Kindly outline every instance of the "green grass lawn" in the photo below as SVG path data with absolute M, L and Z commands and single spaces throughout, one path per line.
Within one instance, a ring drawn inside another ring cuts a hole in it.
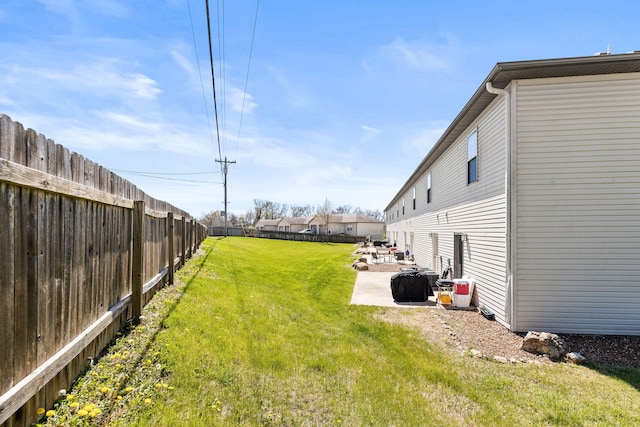
M 126 373 L 110 395 L 113 409 L 103 404 L 103 413 L 94 419 L 109 425 L 172 426 L 425 426 L 429 425 L 490 426 L 599 426 L 640 425 L 640 395 L 637 369 L 618 369 L 609 376 L 587 367 L 564 364 L 502 364 L 491 360 L 459 356 L 426 339 L 417 331 L 381 320 L 374 315 L 382 309 L 349 305 L 356 272 L 350 268 L 354 246 L 231 237 L 223 239 L 208 238 L 203 245 L 204 255 L 189 262 L 179 275 L 187 287 L 178 303 L 172 305 L 163 325 L 131 373 Z M 59 410 L 58 420 L 73 416 L 73 410 Z M 153 380 L 135 380 L 146 369 Z M 111 369 L 113 355 L 107 358 L 103 376 Z M 124 416 L 106 415 L 110 411 Z M 95 391 L 102 382 L 92 386 Z
M 158 334 L 156 345 L 163 347 L 170 383 L 176 390 L 149 411 L 149 418 L 139 420 L 142 425 L 345 425 L 349 426 L 494 425 L 640 425 L 640 392 L 624 381 L 602 375 L 585 367 L 562 364 L 550 365 L 505 365 L 482 359 L 454 357 L 420 337 L 415 331 L 374 319 L 375 308 L 348 305 L 356 273 L 350 267 L 354 246 L 238 238 L 206 239 L 203 248 L 206 255 L 195 262 L 185 294 L 165 323 L 166 328 Z

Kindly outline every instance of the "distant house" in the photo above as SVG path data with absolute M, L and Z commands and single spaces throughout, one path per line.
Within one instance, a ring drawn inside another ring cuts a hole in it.
M 328 230 L 324 218 L 317 214 L 311 221 L 310 225 L 319 229 L 321 233 L 343 234 L 357 236 L 370 236 L 371 239 L 382 239 L 385 234 L 385 223 L 361 214 L 352 213 L 348 214 L 332 214 L 329 219 L 328 226 Z
M 314 217 L 285 217 L 279 224 L 280 231 L 299 232 L 308 228 L 310 228 L 309 224 Z
M 388 238 L 412 253 L 417 263 L 439 272 L 451 264 L 455 277 L 466 275 L 477 280 L 475 302 L 493 310 L 498 321 L 515 331 L 542 330 L 562 333 L 640 335 L 640 53 L 502 63 L 497 64 L 448 128 L 385 208 Z
M 278 229 L 279 223 L 283 220 L 281 219 L 261 219 L 256 222 L 255 227 L 258 230 L 275 231 L 279 231 L 279 227 Z
M 319 214 L 312 217 L 300 217 L 269 219 L 260 219 L 255 226 L 257 230 L 298 232 L 309 229 L 314 233 L 323 234 L 327 233 L 352 235 L 353 236 L 369 236 L 373 239 L 383 239 L 385 230 L 385 223 L 374 219 L 364 215 L 352 213 L 354 214 L 332 214 L 329 221 L 328 230 L 323 218 Z

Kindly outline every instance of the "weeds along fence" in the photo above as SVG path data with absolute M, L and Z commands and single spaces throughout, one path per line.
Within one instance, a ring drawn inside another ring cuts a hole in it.
M 0 115 L 0 423 L 4 426 L 26 426 L 37 420 L 37 407 L 52 408 L 60 389 L 67 388 L 87 366 L 90 359 L 98 355 L 127 321 L 138 322 L 142 308 L 161 285 L 173 282 L 174 271 L 188 259 L 206 236 L 208 230 L 194 221 L 189 214 L 165 202 L 151 198 L 131 183 L 99 165 L 59 145 L 4 115 Z

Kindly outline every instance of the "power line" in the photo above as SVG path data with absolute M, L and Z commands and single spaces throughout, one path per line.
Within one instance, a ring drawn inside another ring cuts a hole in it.
M 239 122 L 237 143 L 236 144 L 236 153 L 235 157 L 237 157 L 237 153 L 239 144 L 242 125 L 245 102 L 247 91 L 249 75 L 253 49 L 255 37 L 259 7 L 259 0 L 257 0 L 256 4 L 256 8 L 252 36 L 248 64 L 244 88 L 243 97 L 240 116 Z
M 221 121 L 223 146 L 223 150 L 226 154 L 227 150 L 226 113 L 226 54 L 225 34 L 225 1 L 217 0 L 218 28 L 218 46 L 220 55 L 219 68 L 219 75 L 222 80 L 221 90 L 222 92 L 221 115 Z M 222 3 L 222 7 L 220 10 L 220 3 Z
M 190 0 L 187 1 L 189 14 L 190 23 L 192 31 L 192 35 L 194 46 L 194 50 L 196 58 L 196 64 L 198 71 L 203 99 L 209 132 L 210 141 L 211 141 L 213 145 L 213 135 L 208 107 L 203 80 L 200 64 L 196 39 L 195 32 L 190 4 Z
M 213 171 L 191 172 L 162 172 L 144 171 L 140 171 L 126 170 L 122 169 L 108 168 L 112 171 L 117 172 L 137 174 L 158 175 L 166 176 L 167 175 L 194 175 L 213 174 L 218 172 Z
M 210 16 L 209 9 L 209 2 L 210 1 L 206 0 L 206 9 L 207 27 L 208 39 L 210 62 L 211 73 L 212 79 L 212 87 L 214 103 L 215 118 L 218 150 L 219 154 L 219 158 L 222 159 L 222 153 L 220 139 L 220 132 L 218 116 L 217 100 L 216 95 L 215 80 L 215 76 L 212 45 L 211 34 Z
M 219 184 L 219 182 L 201 181 L 181 179 L 171 178 L 157 175 L 153 174 L 149 174 L 134 172 L 121 172 L 123 173 L 127 173 L 132 175 L 150 178 L 170 181 L 177 182 L 189 183 L 206 184 L 211 184 L 215 183 Z

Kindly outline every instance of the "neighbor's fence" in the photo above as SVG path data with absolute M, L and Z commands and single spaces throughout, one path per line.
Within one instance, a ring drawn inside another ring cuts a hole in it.
M 181 266 L 207 235 L 206 228 L 198 224 L 185 212 L 165 202 L 151 198 L 131 183 L 89 160 L 59 145 L 4 115 L 0 115 L 0 423 L 4 426 L 28 426 L 37 419 L 37 407 L 51 408 L 61 388 L 67 388 L 86 367 L 89 359 L 99 354 L 127 320 L 137 321 L 142 308 L 159 286 L 173 282 L 174 268 Z
M 365 241 L 367 237 L 361 236 L 355 236 L 340 234 L 323 234 L 303 233 L 279 231 L 267 230 L 255 230 L 251 236 L 252 237 L 286 240 L 300 241 L 317 242 L 346 243 L 356 243 Z
M 209 236 L 245 236 L 245 231 L 243 227 L 237 226 L 228 226 L 225 230 L 225 226 L 209 226 Z

